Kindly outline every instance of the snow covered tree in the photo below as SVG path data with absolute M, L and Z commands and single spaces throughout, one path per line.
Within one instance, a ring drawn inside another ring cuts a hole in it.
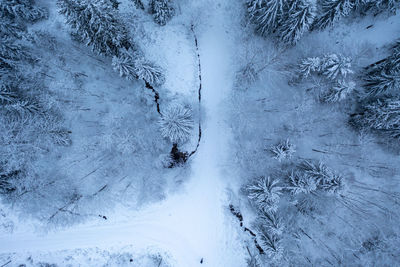
M 388 57 L 378 63 L 368 67 L 366 72 L 363 77 L 364 83 L 364 87 L 366 91 L 367 96 L 374 96 L 387 94 L 391 95 L 400 94 L 400 41 L 397 41 L 393 46 L 391 50 L 392 54 Z
M 119 72 L 120 76 L 128 79 L 129 80 L 140 79 L 151 84 L 159 86 L 164 83 L 165 79 L 163 72 L 161 68 L 146 60 L 143 55 L 142 55 L 137 52 L 136 53 L 131 49 L 127 50 L 123 48 L 120 52 L 119 56 L 114 56 L 112 62 L 113 67 L 115 71 Z
M 138 76 L 136 72 L 135 59 L 135 55 L 134 57 L 135 52 L 130 49 L 128 50 L 124 49 L 126 50 L 121 50 L 118 56 L 114 56 L 112 60 L 112 65 L 115 71 L 119 73 L 121 77 L 124 77 L 129 80 L 133 80 L 138 78 Z
M 154 21 L 157 23 L 162 26 L 166 25 L 166 24 L 175 14 L 175 10 L 173 6 L 173 4 L 171 0 L 151 0 L 150 3 L 150 11 L 152 15 L 153 13 Z
M 385 8 L 394 13 L 396 12 L 396 8 L 399 8 L 400 2 L 399 0 L 377 0 L 375 4 L 377 8 L 382 10 L 383 9 Z M 373 2 L 372 0 L 371 2 Z
M 258 73 L 253 62 L 251 62 L 247 64 L 236 73 L 236 80 L 238 85 L 249 85 L 254 83 L 258 78 Z
M 298 66 L 297 74 L 299 80 L 313 76 L 313 82 L 315 83 L 312 88 L 316 88 L 318 90 L 317 95 L 320 101 L 329 103 L 330 102 L 336 102 L 344 100 L 352 94 L 356 89 L 356 84 L 352 81 L 345 78 L 353 72 L 351 64 L 351 59 L 342 55 L 332 54 L 327 54 L 321 58 L 322 57 L 311 57 L 303 59 Z
M 289 176 L 289 185 L 285 188 L 287 189 L 293 194 L 295 195 L 303 193 L 304 194 L 308 194 L 316 190 L 317 188 L 317 184 L 315 180 L 311 177 L 301 172 L 297 171 L 292 171 Z
M 13 182 L 18 176 L 20 172 L 18 171 L 13 171 L 9 173 L 5 172 L 0 169 L 0 194 L 9 194 L 13 192 L 17 189 Z
M 291 143 L 289 139 L 286 140 L 276 145 L 271 147 L 271 151 L 274 155 L 274 159 L 278 160 L 280 162 L 286 159 L 290 159 L 296 151 L 296 147 L 295 145 Z
M 111 1 L 107 0 L 92 1 L 86 0 L 58 0 L 59 12 L 66 16 L 66 21 L 72 28 L 74 32 L 86 45 L 91 46 L 94 51 L 100 54 L 109 55 L 118 55 L 121 48 L 129 49 L 131 45 L 129 41 L 128 35 L 124 25 L 119 22 L 116 16 L 115 10 Z
M 44 19 L 48 17 L 48 13 L 47 9 L 39 7 L 34 6 L 34 0 L 0 0 L 0 16 L 2 19 L 5 18 L 15 19 L 33 22 L 37 21 L 41 19 Z
M 31 58 L 26 52 L 24 47 L 16 43 L 14 38 L 6 37 L 2 37 L 4 38 L 0 38 L 1 41 L 0 46 L 0 77 L 14 76 L 16 75 L 14 71 L 16 71 L 18 67 L 20 61 L 25 59 L 27 60 Z M 3 82 L 7 82 L 4 79 Z
M 164 138 L 168 138 L 173 144 L 180 144 L 186 142 L 189 138 L 193 127 L 192 112 L 190 108 L 183 106 L 179 104 L 170 104 L 161 112 L 162 116 L 159 122 L 161 133 Z
M 136 47 L 130 42 L 126 28 L 120 22 L 116 16 L 112 1 L 108 0 L 91 1 L 87 0 L 58 0 L 59 13 L 66 15 L 67 22 L 74 30 L 76 35 L 97 53 L 106 55 L 113 56 L 112 64 L 114 69 L 119 72 L 120 75 L 125 77 L 130 80 L 135 79 L 142 79 L 150 84 L 157 85 L 161 85 L 165 79 L 161 68 L 146 60 L 140 51 L 133 51 Z
M 118 9 L 120 2 L 117 1 L 119 0 L 108 0 L 111 2 L 112 6 L 114 9 Z
M 321 71 L 322 66 L 322 62 L 320 58 L 318 57 L 308 57 L 310 58 L 303 59 L 299 65 L 299 71 L 301 75 L 305 78 L 309 77 L 312 73 L 319 72 Z
M 26 91 L 18 87 L 23 82 L 26 69 L 26 64 L 35 62 L 36 60 L 27 47 L 23 45 L 19 41 L 25 33 L 25 23 L 26 13 L 24 12 L 25 8 L 34 9 L 33 1 L 4 1 L 0 2 L 2 9 L 5 6 L 9 7 L 8 12 L 4 10 L 0 10 L 1 18 L 0 24 L 0 103 L 3 107 L 3 111 L 9 112 L 20 111 L 32 108 L 34 105 L 29 104 L 27 99 L 21 99 L 21 92 Z
M 34 53 L 35 51 L 30 44 L 34 31 L 27 35 L 26 30 L 26 24 L 47 17 L 47 11 L 42 8 L 35 7 L 33 0 L 0 0 L 0 194 L 20 194 L 22 190 L 31 190 L 25 186 L 30 183 L 36 182 L 36 160 L 54 149 L 54 144 L 61 145 L 70 145 L 70 132 L 62 126 L 63 120 L 59 112 L 50 98 L 42 76 L 39 71 L 40 61 Z
M 344 184 L 342 176 L 336 173 L 328 167 L 323 163 L 321 162 L 303 161 L 298 167 L 302 174 L 307 176 L 315 181 L 317 189 L 324 191 L 328 193 L 335 194 L 341 192 L 344 188 Z
M 251 252 L 248 246 L 246 247 L 249 255 L 246 259 L 246 266 L 249 267 L 262 267 L 261 260 L 259 258 L 258 252 Z
M 361 106 L 361 112 L 352 116 L 350 120 L 351 124 L 358 129 L 366 129 L 380 134 L 384 134 L 389 136 L 393 138 L 400 138 L 400 99 L 397 97 L 390 97 L 388 98 L 378 99 L 372 102 L 367 102 Z
M 277 204 L 279 200 L 282 193 L 282 188 L 279 183 L 279 180 L 274 180 L 269 177 L 262 176 L 257 178 L 254 182 L 250 184 L 245 188 L 248 193 L 248 197 L 253 204 L 259 209 L 263 211 L 277 211 Z
M 10 90 L 3 84 L 2 84 L 0 88 L 0 102 L 1 104 L 10 103 L 14 100 L 15 96 L 16 96 L 15 93 Z
M 313 73 L 321 74 L 332 80 L 334 80 L 340 77 L 340 76 L 344 78 L 348 75 L 353 73 L 351 62 L 351 58 L 342 55 L 332 54 L 327 54 L 321 58 L 319 57 L 311 57 L 303 59 L 299 65 L 298 73 L 305 78 L 309 77 Z
M 158 66 L 142 57 L 138 57 L 135 61 L 135 70 L 138 77 L 138 78 L 143 80 L 149 83 L 157 86 L 162 85 L 165 81 L 165 77 L 162 69 Z
M 400 70 L 396 72 L 392 72 L 384 70 L 379 71 L 381 72 L 376 72 L 368 74 L 364 79 L 364 87 L 366 90 L 367 95 L 372 96 L 380 95 L 385 94 L 400 94 Z
M 17 39 L 6 36 L 0 36 L 0 106 L 7 116 L 14 115 L 20 115 L 23 113 L 28 112 L 28 113 L 37 111 L 37 106 L 29 99 L 22 97 L 22 93 L 26 90 L 21 89 L 20 85 L 24 80 L 24 75 L 23 71 L 26 67 L 25 64 L 32 63 L 34 60 L 33 56 L 29 53 L 27 48 L 17 43 Z
M 291 5 L 285 18 L 282 22 L 282 24 L 279 28 L 281 41 L 289 45 L 294 45 L 298 42 L 305 32 L 307 32 L 314 21 L 316 13 L 316 6 L 315 1 L 311 0 L 295 0 Z
M 257 234 L 256 238 L 260 246 L 269 259 L 273 261 L 278 261 L 282 258 L 283 254 L 283 250 L 281 238 L 278 235 L 271 232 L 268 227 L 265 227 L 265 225 L 258 225 L 257 230 Z
M 141 9 L 143 10 L 145 9 L 144 6 L 143 2 L 140 0 L 131 0 L 137 9 Z
M 0 38 L 16 38 L 20 39 L 21 37 L 21 33 L 26 31 L 26 27 L 23 23 L 19 23 L 11 19 L 5 18 L 1 18 L 0 23 Z
M 259 215 L 258 219 L 258 223 L 263 225 L 267 230 L 273 234 L 278 235 L 282 235 L 284 228 L 284 224 L 283 222 L 277 213 L 273 211 L 262 211 Z
M 4 36 L 16 38 L 20 38 L 22 32 L 26 31 L 26 22 L 34 22 L 48 17 L 48 13 L 47 9 L 35 6 L 33 0 L 0 0 L 0 37 L 4 37 Z
M 281 239 L 284 229 L 284 225 L 282 221 L 275 211 L 261 211 L 255 223 L 256 227 L 256 238 L 257 242 L 260 246 L 263 251 L 267 256 L 269 260 L 278 261 L 282 258 L 283 254 L 283 249 Z
M 284 12 L 284 7 L 285 1 L 281 0 L 248 0 L 247 3 L 248 8 L 248 12 L 250 19 L 256 26 L 257 31 L 262 35 L 266 35 L 266 34 L 275 32 L 282 20 Z
M 355 82 L 351 81 L 339 80 L 335 85 L 331 87 L 329 91 L 326 94 L 322 96 L 322 100 L 325 102 L 338 102 L 347 99 L 349 95 L 355 91 L 356 86 Z
M 397 8 L 399 8 L 400 4 L 400 0 L 354 0 L 358 6 L 359 6 L 365 10 L 372 10 L 377 13 L 388 11 L 392 13 L 395 13 Z
M 386 68 L 390 69 L 393 71 L 400 71 L 400 39 L 398 39 L 394 44 L 391 49 L 392 54 L 386 61 Z
M 295 167 L 297 168 L 291 172 L 288 176 L 288 183 L 285 188 L 293 194 L 293 195 L 304 194 L 306 195 L 318 190 L 331 194 L 336 194 L 342 192 L 344 188 L 344 184 L 343 177 L 335 172 L 331 169 L 321 162 L 317 162 L 309 161 L 305 160 Z
M 321 7 L 322 5 L 322 13 L 319 18 L 315 21 L 315 26 L 321 29 L 323 29 L 331 25 L 336 22 L 343 17 L 344 17 L 348 16 L 354 7 L 353 0 L 322 0 Z
M 391 55 L 385 58 L 384 59 L 372 64 L 366 68 L 368 70 L 367 75 L 374 74 L 378 72 L 380 72 L 384 70 L 386 72 L 395 72 L 400 71 L 400 40 L 397 40 L 394 44 L 390 49 Z
M 323 75 L 330 79 L 334 79 L 338 78 L 339 75 L 345 78 L 348 74 L 352 74 L 353 72 L 351 68 L 351 58 L 340 55 L 334 54 L 329 54 L 324 56 L 322 60 L 322 65 L 321 70 Z

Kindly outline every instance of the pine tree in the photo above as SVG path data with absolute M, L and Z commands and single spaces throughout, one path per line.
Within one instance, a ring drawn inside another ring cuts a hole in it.
M 22 97 L 22 93 L 27 93 L 20 86 L 24 79 L 24 72 L 27 70 L 25 64 L 32 63 L 35 61 L 28 48 L 20 44 L 19 40 L 25 33 L 25 22 L 29 16 L 26 10 L 32 11 L 37 9 L 33 5 L 33 1 L 2 1 L 0 4 L 0 17 L 5 18 L 0 21 L 0 102 L 1 110 L 6 113 L 5 116 L 20 115 L 26 112 L 31 113 L 37 112 L 37 105 L 32 103 L 30 99 Z
M 391 54 L 391 55 L 384 59 L 376 63 L 371 66 L 367 67 L 368 72 L 366 73 L 370 74 L 373 74 L 377 72 L 381 72 L 383 70 L 387 72 L 395 72 L 400 71 L 400 40 L 397 40 L 392 46 L 390 50 Z
M 131 0 L 137 9 L 145 10 L 143 9 L 145 9 L 144 6 L 143 2 L 140 0 Z
M 277 211 L 277 203 L 282 193 L 282 188 L 279 183 L 279 180 L 274 180 L 269 177 L 262 176 L 257 178 L 254 182 L 246 187 L 248 193 L 248 197 L 255 206 L 259 209 L 263 211 Z
M 356 7 L 354 8 L 360 8 L 364 5 L 366 5 L 371 2 L 373 1 L 371 0 L 352 0 L 352 4 Z
M 289 185 L 285 188 L 287 189 L 293 194 L 295 195 L 303 193 L 304 194 L 308 194 L 316 190 L 317 188 L 317 182 L 311 177 L 299 171 L 292 171 L 290 175 L 289 176 Z
M 6 18 L 2 18 L 0 21 L 0 38 L 13 38 L 20 39 L 21 37 L 21 33 L 26 31 L 26 27 L 23 23 L 19 23 L 10 19 Z
M 59 125 L 63 122 L 55 108 L 46 108 L 42 103 L 48 103 L 48 96 L 45 92 L 45 87 L 41 75 L 37 74 L 36 66 L 39 62 L 26 42 L 21 42 L 21 40 L 31 41 L 26 32 L 26 24 L 47 17 L 47 10 L 34 6 L 34 0 L 0 0 L 0 123 L 0 193 L 9 194 L 19 190 L 21 186 L 21 182 L 24 178 L 35 175 L 35 170 L 30 166 L 41 153 L 48 153 L 55 143 L 61 145 L 69 145 L 69 132 Z M 30 68 L 35 69 L 30 72 Z
M 379 1 L 378 1 L 381 6 L 383 5 L 387 7 L 391 12 L 395 13 L 397 8 L 399 8 L 400 2 L 399 0 L 381 0 Z
M 165 79 L 162 69 L 151 62 L 145 59 L 143 55 L 130 49 L 128 50 L 122 49 L 119 56 L 114 56 L 112 61 L 113 69 L 119 73 L 121 77 L 125 77 L 129 80 L 140 79 L 151 84 L 158 86 L 164 83 Z
M 288 176 L 288 184 L 286 188 L 288 190 L 294 195 L 302 194 L 306 195 L 318 190 L 330 194 L 337 194 L 343 191 L 345 186 L 344 184 L 343 177 L 335 172 L 324 164 L 325 163 L 319 162 L 309 161 L 305 160 L 296 166 L 296 169 L 291 172 Z
M 271 151 L 274 155 L 274 159 L 278 160 L 280 162 L 286 159 L 290 159 L 296 151 L 296 147 L 295 145 L 291 143 L 289 139 L 288 139 L 284 141 L 272 147 L 271 146 Z
M 27 56 L 23 48 L 19 45 L 15 43 L 15 39 L 7 37 L 1 38 L 0 49 L 0 75 L 3 79 L 7 76 L 14 76 L 13 71 L 16 71 L 19 61 Z
M 150 11 L 152 15 L 153 13 L 154 21 L 157 23 L 162 26 L 166 25 L 166 24 L 175 14 L 175 10 L 171 1 L 172 0 L 151 0 L 150 3 Z
M 266 34 L 275 32 L 282 20 L 284 12 L 284 7 L 285 1 L 281 0 L 248 0 L 247 4 L 248 8 L 248 12 L 250 19 L 256 26 L 257 31 L 262 35 L 266 35 Z
M 111 2 L 112 6 L 114 9 L 118 9 L 119 7 L 120 2 L 117 1 L 119 0 L 108 0 Z
M 74 33 L 96 52 L 100 54 L 109 55 L 118 55 L 121 48 L 129 49 L 131 46 L 126 29 L 117 19 L 113 5 L 113 3 L 108 0 L 91 1 L 85 0 L 59 0 L 58 3 L 60 13 L 66 16 L 67 23 L 74 29 Z
M 373 12 L 374 15 L 378 14 L 383 12 L 396 13 L 396 11 L 400 6 L 400 1 L 398 0 L 351 0 L 354 5 L 356 10 L 360 11 L 362 14 L 366 14 L 368 12 Z
M 346 99 L 351 93 L 355 91 L 356 85 L 353 81 L 350 81 L 340 80 L 324 95 L 322 100 L 325 102 L 338 102 Z
M 354 7 L 353 0 L 322 0 L 321 7 L 322 5 L 322 13 L 320 17 L 316 20 L 315 25 L 317 27 L 321 29 L 323 29 L 331 25 L 336 22 L 343 17 L 344 17 L 348 16 Z
M 376 72 L 368 74 L 364 79 L 364 87 L 368 96 L 374 96 L 386 94 L 400 94 L 400 71 L 392 72 L 385 70 L 381 70 L 380 72 Z
M 301 75 L 305 78 L 309 77 L 312 73 L 319 72 L 321 71 L 322 66 L 322 62 L 320 58 L 318 57 L 308 57 L 310 58 L 303 59 L 299 65 L 299 71 Z
M 238 85 L 243 86 L 250 85 L 257 81 L 258 77 L 258 73 L 256 69 L 255 64 L 252 62 L 251 62 L 247 64 L 236 73 L 236 80 Z
M 270 232 L 268 228 L 263 225 L 259 225 L 257 228 L 257 240 L 264 252 L 270 260 L 277 261 L 278 261 L 282 258 L 283 254 L 283 250 L 281 238 L 277 235 L 273 233 Z
M 192 112 L 190 108 L 183 106 L 179 104 L 172 104 L 163 109 L 162 116 L 159 122 L 161 133 L 164 138 L 168 138 L 173 144 L 180 144 L 186 142 L 189 138 L 193 127 Z
M 10 88 L 4 84 L 1 84 L 0 89 L 0 105 L 8 104 L 13 102 L 16 97 L 15 91 L 14 93 L 11 89 L 12 88 Z
M 361 111 L 359 114 L 353 115 L 349 122 L 358 129 L 365 129 L 381 134 L 385 134 L 393 138 L 400 138 L 400 99 L 397 97 L 390 97 L 388 98 L 384 98 L 378 99 L 374 101 L 365 103 L 361 107 Z
M 330 193 L 335 194 L 341 192 L 344 188 L 344 182 L 342 176 L 336 173 L 322 162 L 303 161 L 298 167 L 298 168 L 302 174 L 307 176 L 315 181 L 317 189 Z
M 141 79 L 153 85 L 158 86 L 162 85 L 165 81 L 165 79 L 163 71 L 160 67 L 142 57 L 138 57 L 135 61 L 135 67 L 136 73 L 139 79 Z
M 397 40 L 390 50 L 392 54 L 383 60 L 378 63 L 368 67 L 366 72 L 363 76 L 364 83 L 364 87 L 366 91 L 367 96 L 374 96 L 387 94 L 391 95 L 400 93 L 400 40 Z
M 48 13 L 47 9 L 39 7 L 34 6 L 34 0 L 0 0 L 0 18 L 4 18 L 24 20 L 25 21 L 34 22 L 48 17 Z
M 9 92 L 15 96 L 14 92 L 20 87 L 19 85 L 23 79 L 26 68 L 26 64 L 33 64 L 36 60 L 33 55 L 29 52 L 28 48 L 18 43 L 18 39 L 14 37 L 5 36 L 1 36 L 0 39 L 0 89 L 4 98 L 5 92 Z M 15 102 L 10 101 L 9 100 L 8 103 L 2 103 L 9 105 Z
M 335 80 L 340 77 L 340 76 L 344 78 L 348 75 L 353 73 L 351 62 L 351 58 L 342 55 L 332 54 L 328 54 L 321 58 L 319 57 L 310 57 L 302 60 L 299 66 L 299 73 L 305 78 L 309 77 L 313 73 L 315 73 L 323 75 L 327 78 L 331 80 Z
M 249 255 L 246 259 L 246 267 L 262 267 L 261 262 L 260 258 L 259 260 L 259 255 L 256 253 L 251 253 L 248 246 L 245 248 L 247 248 Z
M 386 67 L 387 69 L 391 69 L 393 71 L 400 71 L 400 39 L 396 41 L 391 50 L 392 54 L 386 61 Z
M 270 211 L 262 211 L 259 216 L 259 223 L 263 225 L 267 230 L 273 234 L 278 235 L 278 236 L 283 234 L 284 226 L 283 222 L 276 212 Z
M 395 13 L 397 8 L 399 8 L 400 2 L 399 0 L 373 0 L 375 1 L 369 0 L 370 1 L 365 0 L 365 6 L 366 4 L 368 8 L 371 8 L 378 12 L 388 11 L 394 13 Z
M 14 183 L 13 184 L 13 180 L 17 179 L 20 173 L 20 171 L 14 171 L 8 172 L 0 168 L 0 194 L 9 194 L 13 192 L 17 189 Z
M 138 78 L 138 76 L 136 72 L 135 59 L 135 55 L 134 57 L 135 52 L 130 49 L 128 50 L 121 50 L 121 51 L 118 56 L 114 56 L 112 60 L 112 65 L 115 71 L 117 71 L 121 77 L 124 77 L 129 80 L 133 80 Z
M 298 42 L 305 32 L 307 32 L 314 21 L 316 13 L 316 6 L 314 1 L 310 0 L 297 0 L 293 2 L 288 11 L 288 14 L 279 28 L 281 41 L 289 45 L 294 45 Z
M 321 70 L 323 75 L 330 79 L 335 79 L 339 76 L 345 77 L 349 74 L 353 73 L 352 69 L 351 68 L 351 58 L 340 55 L 334 54 L 329 54 L 324 56 L 322 60 L 322 65 Z

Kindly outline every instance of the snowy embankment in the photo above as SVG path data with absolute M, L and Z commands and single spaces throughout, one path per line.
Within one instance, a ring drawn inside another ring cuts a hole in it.
M 0 252 L 5 253 L 44 252 L 91 248 L 96 247 L 102 249 L 118 249 L 118 247 L 131 246 L 133 250 L 155 249 L 166 251 L 171 257 L 171 266 L 244 266 L 245 251 L 240 242 L 237 233 L 236 223 L 233 218 L 229 217 L 227 210 L 228 203 L 227 196 L 228 177 L 222 171 L 227 158 L 227 154 L 230 137 L 230 130 L 225 121 L 225 113 L 221 108 L 224 101 L 232 87 L 234 71 L 230 61 L 235 57 L 230 34 L 227 13 L 224 6 L 219 6 L 210 17 L 205 32 L 199 31 L 198 36 L 202 67 L 203 88 L 202 95 L 202 109 L 205 114 L 203 121 L 203 137 L 198 152 L 189 161 L 192 166 L 191 176 L 185 186 L 183 192 L 170 196 L 164 201 L 139 211 L 129 212 L 128 218 L 120 221 L 113 216 L 99 224 L 88 223 L 65 230 L 60 230 L 43 235 L 23 232 L 0 236 Z

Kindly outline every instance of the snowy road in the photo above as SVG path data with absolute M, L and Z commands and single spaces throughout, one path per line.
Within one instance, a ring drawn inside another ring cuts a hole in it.
M 225 7 L 216 8 L 207 23 L 206 31 L 198 33 L 200 52 L 202 63 L 203 89 L 202 107 L 205 114 L 203 121 L 203 137 L 199 150 L 190 162 L 192 166 L 192 175 L 185 186 L 184 192 L 169 197 L 164 201 L 134 213 L 128 216 L 135 219 L 123 222 L 104 221 L 102 225 L 85 225 L 40 236 L 34 233 L 16 233 L 11 236 L 0 236 L 0 253 L 14 252 L 41 251 L 45 252 L 71 249 L 96 247 L 104 249 L 128 245 L 141 250 L 148 248 L 158 248 L 170 254 L 174 265 L 186 267 L 197 266 L 244 266 L 244 251 L 241 244 L 237 239 L 237 229 L 233 227 L 225 210 L 228 203 L 226 197 L 226 187 L 230 177 L 225 177 L 223 170 L 224 163 L 227 157 L 227 150 L 230 137 L 230 130 L 225 121 L 225 112 L 221 109 L 223 101 L 228 96 L 232 86 L 234 72 L 231 68 L 231 61 L 234 57 L 231 38 L 226 20 Z M 200 258 L 204 258 L 204 264 L 200 264 Z

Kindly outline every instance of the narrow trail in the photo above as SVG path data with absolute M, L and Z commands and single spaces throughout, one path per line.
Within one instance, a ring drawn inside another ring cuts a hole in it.
M 198 105 L 199 103 L 198 109 L 199 113 L 198 132 L 198 140 L 195 149 L 188 154 L 188 159 L 196 153 L 200 145 L 202 134 L 202 129 L 201 125 L 202 121 L 201 111 L 202 81 L 201 56 L 200 58 L 198 40 L 197 35 L 195 31 L 194 26 L 195 25 L 191 24 L 191 30 L 193 34 L 198 62 L 198 76 L 199 80 L 198 97 Z
M 145 80 L 143 80 L 145 83 L 145 87 L 153 92 L 154 96 L 154 102 L 156 103 L 156 107 L 158 114 L 162 116 L 161 109 L 160 110 L 160 105 L 159 101 L 160 97 L 158 91 L 155 89 L 154 88 L 150 83 Z
M 236 267 L 245 266 L 244 258 L 247 253 L 241 243 L 237 231 L 236 223 L 229 214 L 228 202 L 226 190 L 230 178 L 223 172 L 228 156 L 228 149 L 230 137 L 230 129 L 227 124 L 223 104 L 230 92 L 234 76 L 231 61 L 235 57 L 229 30 L 229 24 L 226 12 L 227 7 L 218 5 L 208 19 L 206 30 L 197 32 L 199 52 L 201 56 L 202 78 L 202 107 L 207 115 L 203 120 L 201 145 L 191 160 L 192 171 L 191 176 L 184 187 L 184 192 L 169 196 L 165 201 L 150 206 L 142 210 L 129 213 L 129 218 L 122 221 L 113 221 L 111 216 L 100 224 L 87 224 L 60 231 L 53 232 L 40 236 L 34 233 L 16 233 L 9 236 L 0 236 L 0 252 L 6 253 L 11 252 L 41 251 L 45 252 L 96 247 L 103 249 L 125 246 L 130 246 L 134 249 L 141 250 L 148 248 L 160 249 L 168 253 L 171 257 L 173 266 L 181 267 L 208 266 L 219 267 L 223 266 Z M 199 262 L 204 259 L 203 263 Z

